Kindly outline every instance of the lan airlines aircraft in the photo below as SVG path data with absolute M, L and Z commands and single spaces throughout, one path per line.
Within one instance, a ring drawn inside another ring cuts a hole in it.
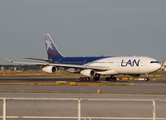
M 114 75 L 123 74 L 130 75 L 136 77 L 141 76 L 139 75 L 144 74 L 149 75 L 147 74 L 153 72 L 154 72 L 160 69 L 161 67 L 160 63 L 155 59 L 148 57 L 144 57 L 140 56 L 138 57 L 134 56 L 128 57 L 120 56 L 122 57 L 103 56 L 97 57 L 64 57 L 58 50 L 55 44 L 49 34 L 50 33 L 43 33 L 44 38 L 47 52 L 48 55 L 48 59 L 29 58 L 25 58 L 28 59 L 45 61 L 48 63 L 41 63 L 21 62 L 17 62 L 11 61 L 6 58 L 3 58 L 7 61 L 12 63 L 25 64 L 30 64 L 39 65 L 43 67 L 42 70 L 49 73 L 53 73 L 59 70 L 64 70 L 70 72 L 74 72 L 82 74 L 85 77 L 80 77 L 80 81 L 83 80 L 90 80 L 90 77 L 93 77 L 93 80 L 99 80 L 99 79 L 101 75 L 105 76 L 106 75 L 111 77 L 106 77 L 106 81 L 111 80 L 115 81 L 117 77 L 114 77 Z M 149 79 L 148 75 L 145 80 L 149 81 Z

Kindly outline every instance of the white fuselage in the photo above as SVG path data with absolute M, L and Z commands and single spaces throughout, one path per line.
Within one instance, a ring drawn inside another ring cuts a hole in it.
M 152 58 L 148 57 L 144 57 L 140 56 L 141 57 L 113 57 L 105 58 L 88 63 L 85 65 L 92 66 L 99 66 L 104 67 L 108 70 L 104 71 L 98 71 L 97 73 L 104 75 L 123 74 L 145 74 L 150 73 L 158 70 L 159 68 L 160 70 L 161 65 L 158 61 Z

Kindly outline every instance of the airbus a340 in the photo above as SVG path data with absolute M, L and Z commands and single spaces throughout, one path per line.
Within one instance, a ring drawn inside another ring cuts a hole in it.
M 46 59 L 32 58 L 25 58 L 28 59 L 46 61 L 46 63 L 41 63 L 21 62 L 17 62 L 11 61 L 6 58 L 3 58 L 7 61 L 12 63 L 25 64 L 30 64 L 39 65 L 43 67 L 42 70 L 49 73 L 53 73 L 59 70 L 63 70 L 65 71 L 79 73 L 83 75 L 83 77 L 80 77 L 80 80 L 90 80 L 90 77 L 93 77 L 93 80 L 99 80 L 100 76 L 103 75 L 109 76 L 111 77 L 106 77 L 106 81 L 111 80 L 115 81 L 117 77 L 114 77 L 114 75 L 123 74 L 130 75 L 136 77 L 140 76 L 142 74 L 148 74 L 152 72 L 154 72 L 160 69 L 161 68 L 161 64 L 155 59 L 149 57 L 137 56 L 123 56 L 117 57 L 109 56 L 89 57 L 66 57 L 61 54 L 50 36 L 49 33 L 43 33 L 45 43 L 48 56 L 48 58 Z M 149 79 L 148 75 L 145 80 L 149 81 Z

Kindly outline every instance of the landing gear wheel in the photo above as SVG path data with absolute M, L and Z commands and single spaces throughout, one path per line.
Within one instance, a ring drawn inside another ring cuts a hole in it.
M 112 81 L 116 81 L 116 77 L 114 77 L 113 76 Z
M 149 77 L 148 77 L 144 79 L 146 80 L 144 81 L 149 81 Z
M 87 77 L 83 77 L 83 81 L 86 81 L 87 79 Z
M 78 79 L 81 81 L 84 79 L 81 77 Z
M 87 81 L 90 81 L 90 77 L 87 77 Z
M 98 74 L 94 76 L 93 79 L 94 81 L 98 81 L 100 79 L 100 75 Z
M 147 81 L 149 81 L 149 75 L 147 74 L 144 75 L 146 76 L 144 80 Z
M 106 81 L 109 81 L 111 79 L 108 77 L 106 77 Z

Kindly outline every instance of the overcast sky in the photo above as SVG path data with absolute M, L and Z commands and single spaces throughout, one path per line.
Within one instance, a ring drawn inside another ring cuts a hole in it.
M 140 56 L 140 55 L 152 57 L 162 62 L 166 59 L 166 19 L 166 0 L 1 0 L 0 7 L 0 64 L 9 64 L 2 58 L 5 57 L 15 61 L 25 61 L 20 57 L 26 57 L 47 58 L 46 50 L 44 42 L 43 33 L 49 33 L 61 53 L 65 56 L 98 56 L 102 55 L 107 56 L 134 56 L 132 55 Z

